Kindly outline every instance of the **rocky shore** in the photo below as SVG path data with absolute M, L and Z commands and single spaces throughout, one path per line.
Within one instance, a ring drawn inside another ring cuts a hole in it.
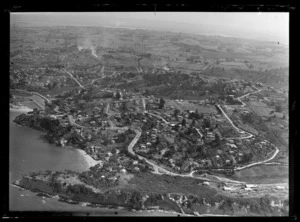
M 218 195 L 202 197 L 190 194 L 191 195 L 168 193 L 152 193 L 142 192 L 135 189 L 113 187 L 110 189 L 98 189 L 84 184 L 78 185 L 64 184 L 59 179 L 63 174 L 47 171 L 45 172 L 35 173 L 31 175 L 25 176 L 19 181 L 14 184 L 18 186 L 36 192 L 42 192 L 53 196 L 58 195 L 63 201 L 75 203 L 79 202 L 87 202 L 94 206 L 100 205 L 103 206 L 109 206 L 122 207 L 129 210 L 157 210 L 178 213 L 182 215 L 192 215 L 201 216 L 206 214 L 213 215 L 256 216 L 284 216 L 288 215 L 288 201 L 284 202 L 272 197 L 254 198 L 246 198 L 241 199 Z
M 61 139 L 63 138 L 67 138 L 69 143 L 65 145 L 69 145 L 78 148 L 82 148 L 83 146 L 82 142 L 78 141 L 76 136 L 71 129 L 73 127 L 62 127 L 59 121 L 59 120 L 46 116 L 42 114 L 37 114 L 29 113 L 25 114 L 23 113 L 15 118 L 13 121 L 14 122 L 19 125 L 30 127 L 35 129 L 38 130 L 46 132 L 44 136 L 45 139 L 50 143 L 55 144 L 59 146 L 61 146 Z
M 38 130 L 47 131 L 54 131 L 59 129 L 60 127 L 59 121 L 42 115 L 36 115 L 32 114 L 30 115 L 23 113 L 15 118 L 13 121 L 14 122 L 18 124 L 23 126 L 27 126 Z

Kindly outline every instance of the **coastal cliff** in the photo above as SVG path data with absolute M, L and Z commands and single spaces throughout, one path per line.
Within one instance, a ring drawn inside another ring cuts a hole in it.
M 12 121 L 20 125 L 30 127 L 34 129 L 39 130 L 46 132 L 44 136 L 45 139 L 49 142 L 55 144 L 59 146 L 61 145 L 61 140 L 64 136 L 69 135 L 69 145 L 75 146 L 76 148 L 76 145 L 80 145 L 80 143 L 76 141 L 76 143 L 71 144 L 74 139 L 76 139 L 75 137 L 73 138 L 71 133 L 71 127 L 62 127 L 59 121 L 60 120 L 50 118 L 50 117 L 39 114 L 22 114 L 18 116 Z
M 50 118 L 42 115 L 34 115 L 22 114 L 18 116 L 12 121 L 18 124 L 23 126 L 27 126 L 38 130 L 49 131 L 55 131 L 59 129 L 60 127 L 60 125 L 59 120 L 53 119 Z
M 108 189 L 101 189 L 79 182 L 74 184 L 74 178 L 80 174 L 67 172 L 52 172 L 49 171 L 25 176 L 15 184 L 21 187 L 37 192 L 43 192 L 52 195 L 57 195 L 63 198 L 75 201 L 88 202 L 92 204 L 99 204 L 102 206 L 120 206 L 129 209 L 141 210 L 152 209 L 170 211 L 176 212 L 182 214 L 196 215 L 207 214 L 253 216 L 284 216 L 288 215 L 288 201 L 283 201 L 279 200 L 274 197 L 248 198 L 235 198 L 217 194 L 213 195 L 208 195 L 204 192 L 200 195 L 184 193 L 169 193 L 153 191 L 154 192 L 142 191 L 139 189 L 135 189 L 131 186 L 113 186 Z M 71 174 L 73 179 L 62 179 Z M 72 184 L 68 183 L 73 180 Z

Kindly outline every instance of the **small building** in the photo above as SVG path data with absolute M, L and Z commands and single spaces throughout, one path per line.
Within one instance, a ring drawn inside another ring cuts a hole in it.
M 233 144 L 235 142 L 231 139 L 228 139 L 227 142 Z
M 223 186 L 223 190 L 226 191 L 231 191 L 235 190 L 235 189 L 231 187 Z
M 207 181 L 206 181 L 201 184 L 204 185 L 210 186 L 210 183 Z
M 235 148 L 236 150 L 237 146 L 234 144 L 226 143 L 227 146 L 231 148 Z
M 133 161 L 133 165 L 137 165 L 138 163 L 138 161 Z
M 252 189 L 248 187 L 244 188 L 245 191 L 252 191 Z
M 245 184 L 245 188 L 256 188 L 257 186 L 258 185 L 252 184 Z

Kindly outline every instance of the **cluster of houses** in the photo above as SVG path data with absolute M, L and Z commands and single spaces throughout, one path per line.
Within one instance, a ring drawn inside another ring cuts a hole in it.
M 39 68 L 33 68 L 25 69 L 13 70 L 10 76 L 12 81 L 15 83 L 19 83 L 21 79 L 22 80 L 26 80 L 27 84 L 33 87 L 43 88 L 47 86 L 50 82 L 51 83 L 55 81 L 58 82 L 57 87 L 64 86 L 62 85 L 66 84 L 67 78 L 65 75 L 57 75 L 57 74 L 54 69 L 51 69 L 51 71 L 46 73 L 47 68 L 41 67 Z

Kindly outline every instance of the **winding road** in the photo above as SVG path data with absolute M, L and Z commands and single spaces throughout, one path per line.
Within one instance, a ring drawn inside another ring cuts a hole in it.
M 82 126 L 76 123 L 72 115 L 68 115 L 69 122 L 71 126 L 75 126 L 81 128 L 85 128 L 85 126 Z
M 77 81 L 77 79 L 69 72 L 65 70 L 62 71 L 66 73 L 75 81 L 76 81 L 81 88 L 85 89 L 86 88 L 82 85 L 81 85 L 79 81 Z
M 153 173 L 158 174 L 166 174 L 172 176 L 188 177 L 198 179 L 204 180 L 208 180 L 207 177 L 199 176 L 194 176 L 195 171 L 191 171 L 190 173 L 186 174 L 180 174 L 172 172 L 169 171 L 160 166 L 144 157 L 141 156 L 137 154 L 133 151 L 133 148 L 141 137 L 142 131 L 141 129 L 135 129 L 131 128 L 135 131 L 136 135 L 129 145 L 128 146 L 128 151 L 132 154 L 137 156 L 140 160 L 144 160 L 150 165 L 153 167 L 154 171 Z M 279 149 L 273 145 L 276 150 L 273 155 L 269 158 L 265 160 L 258 162 L 252 163 L 244 166 L 238 167 L 236 167 L 233 169 L 237 171 L 257 165 L 265 163 L 275 158 L 279 151 Z M 245 132 L 234 125 L 234 124 L 228 116 L 219 105 L 217 105 L 220 109 L 222 113 L 225 117 L 236 130 L 241 133 L 245 133 Z M 85 128 L 85 126 L 82 126 L 76 123 L 72 115 L 68 115 L 70 125 L 75 126 L 81 128 Z M 164 123 L 168 124 L 171 122 L 169 122 L 162 117 L 154 113 L 146 112 L 150 115 L 162 120 Z M 228 182 L 233 183 L 244 183 L 240 181 L 229 180 L 231 179 L 220 177 L 218 177 L 219 180 Z M 243 139 L 250 138 L 255 136 L 249 133 L 248 134 L 250 135 L 239 137 L 237 138 Z M 110 129 L 117 130 L 124 130 L 124 127 L 115 127 L 115 126 L 110 128 Z M 109 111 L 110 106 L 109 102 L 106 109 L 106 113 L 110 112 Z M 199 129 L 195 128 L 201 137 L 204 136 L 200 133 Z M 145 108 L 145 102 L 144 98 L 142 98 L 143 104 L 144 110 Z M 251 93 L 244 95 L 243 97 L 250 95 Z M 39 95 L 43 98 L 49 100 L 43 96 Z M 254 93 L 258 92 L 257 90 L 256 92 L 252 92 Z M 240 96 L 239 99 L 241 98 Z
M 193 176 L 194 171 L 193 171 L 188 174 L 179 174 L 168 171 L 165 169 L 157 165 L 143 157 L 141 157 L 142 159 L 146 160 L 146 162 L 153 166 L 156 174 L 157 172 L 161 174 L 163 172 L 169 175 L 177 176 L 190 177 L 197 178 Z M 279 153 L 279 149 L 275 146 L 273 145 L 274 149 L 275 147 L 275 152 L 273 153 L 271 157 L 265 160 L 253 163 L 243 166 L 234 168 L 235 171 L 243 170 L 243 169 L 258 165 L 263 164 L 270 161 L 275 158 L 278 153 Z M 224 111 L 221 107 L 220 105 L 217 105 L 219 109 L 220 109 L 222 113 L 232 126 L 232 127 L 240 133 L 246 133 L 243 130 L 236 127 L 232 121 Z M 233 138 L 229 138 L 229 139 L 233 139 L 237 138 L 242 139 L 246 139 L 254 137 L 254 135 L 248 132 L 246 136 L 242 136 Z M 170 123 L 162 117 L 158 115 L 148 112 L 148 114 L 155 117 L 160 119 L 164 122 L 168 124 Z M 257 89 L 257 91 L 250 93 L 247 94 L 238 98 L 239 100 L 242 98 L 261 91 Z M 198 128 L 195 128 L 201 137 L 204 136 L 200 133 Z M 140 156 L 134 153 L 131 146 L 131 148 L 130 152 L 135 155 Z M 143 105 L 145 102 L 143 97 L 143 99 Z

